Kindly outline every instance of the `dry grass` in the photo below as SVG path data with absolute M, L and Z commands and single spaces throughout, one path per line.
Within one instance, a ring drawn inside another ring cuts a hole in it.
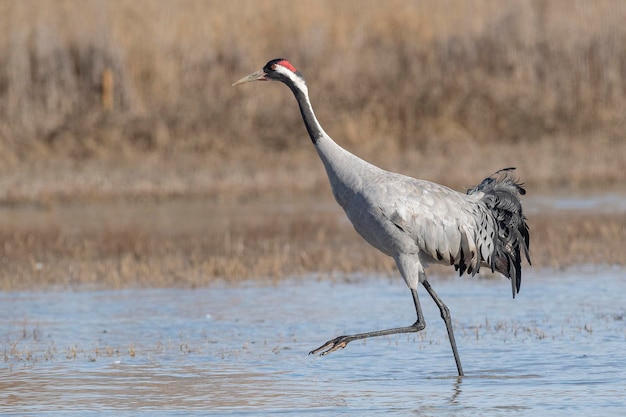
M 449 1 L 309 1 L 289 2 L 274 0 L 260 2 L 234 1 L 64 1 L 0 1 L 0 147 L 1 173 L 31 181 L 30 167 L 38 167 L 44 177 L 54 175 L 59 165 L 70 171 L 94 164 L 107 171 L 168 163 L 171 170 L 183 170 L 189 158 L 204 158 L 213 170 L 227 172 L 233 161 L 237 168 L 268 150 L 307 165 L 306 153 L 293 152 L 308 145 L 296 106 L 286 89 L 268 85 L 232 89 L 229 83 L 277 56 L 287 56 L 307 74 L 318 115 L 330 133 L 344 145 L 371 159 L 407 159 L 424 176 L 452 184 L 464 177 L 470 163 L 489 173 L 504 164 L 519 166 L 542 157 L 541 175 L 525 174 L 529 183 L 550 186 L 567 182 L 613 184 L 623 182 L 624 175 L 611 158 L 613 146 L 623 155 L 626 99 L 626 25 L 622 24 L 626 7 L 622 1 Z M 452 158 L 469 153 L 470 158 L 460 164 Z M 598 158 L 584 159 L 590 149 Z M 576 180 L 590 172 L 592 179 Z M 113 185 L 124 188 L 123 179 Z M 100 184 L 89 185 L 97 193 Z M 565 166 L 553 169 L 552 162 Z
M 155 227 L 151 220 L 131 226 L 104 219 L 91 219 L 88 225 L 73 229 L 66 223 L 53 221 L 41 227 L 35 220 L 30 227 L 27 220 L 13 228 L 5 225 L 0 232 L 0 259 L 4 260 L 0 273 L 0 288 L 6 290 L 82 286 L 117 288 L 140 286 L 169 287 L 173 286 L 192 287 L 205 285 L 216 280 L 236 282 L 253 277 L 270 282 L 286 275 L 316 272 L 324 273 L 333 271 L 380 270 L 389 266 L 385 259 L 372 257 L 370 250 L 362 251 L 366 246 L 354 233 L 336 211 L 312 213 L 302 210 L 289 214 L 254 204 L 243 210 L 213 207 L 206 218 L 194 218 L 186 227 L 172 226 Z
M 623 255 L 623 242 L 626 242 L 626 213 L 612 214 L 574 213 L 562 213 L 554 212 L 535 216 L 530 222 L 532 243 L 533 247 L 532 254 L 533 265 L 541 267 L 560 268 L 582 264 L 607 264 L 622 265 L 626 264 L 626 260 Z
M 173 198 L 203 198 L 233 203 L 274 198 L 287 199 L 303 196 L 331 199 L 327 177 L 319 159 L 309 143 L 303 141 L 301 146 L 288 152 L 271 153 L 261 157 L 255 151 L 241 150 L 237 157 L 228 159 L 220 155 L 188 155 L 166 160 L 153 156 L 147 156 L 132 163 L 116 160 L 95 160 L 83 163 L 64 158 L 57 158 L 22 164 L 10 172 L 0 176 L 0 206 L 40 205 L 123 200 L 167 200 Z M 585 139 L 565 141 L 545 139 L 536 142 L 530 150 L 525 144 L 491 144 L 487 153 L 479 146 L 470 146 L 463 150 L 461 158 L 455 148 L 444 144 L 430 146 L 422 151 L 408 150 L 402 153 L 367 152 L 352 148 L 357 154 L 386 169 L 441 183 L 459 190 L 470 188 L 498 169 L 508 166 L 517 166 L 517 174 L 526 185 L 530 195 L 538 195 L 552 192 L 623 191 L 626 180 L 624 165 L 626 150 L 626 140 L 589 147 Z
M 515 166 L 532 195 L 557 189 L 623 189 L 626 121 L 626 6 L 621 0 L 446 1 L 374 0 L 318 1 L 210 1 L 0 0 L 0 187 L 0 208 L 57 210 L 80 202 L 89 204 L 126 201 L 205 199 L 237 205 L 256 201 L 330 199 L 326 177 L 307 138 L 296 105 L 287 88 L 259 84 L 232 89 L 229 84 L 279 55 L 289 58 L 306 74 L 317 114 L 328 132 L 342 145 L 384 168 L 466 189 L 500 167 Z M 392 270 L 391 262 L 364 245 L 346 223 L 331 215 L 312 216 L 305 210 L 290 217 L 271 215 L 254 224 L 244 218 L 235 226 L 163 231 L 157 226 L 72 231 L 53 223 L 17 229 L 6 219 L 0 229 L 0 288 L 25 289 L 53 285 L 93 284 L 114 287 L 133 285 L 202 285 L 217 278 L 235 280 L 250 276 L 276 277 L 311 271 Z M 547 214 L 530 219 L 534 230 L 533 254 L 537 265 L 552 266 L 584 262 L 624 263 L 615 242 L 624 242 L 624 215 L 577 215 L 571 220 Z
M 315 209 L 320 203 L 301 201 L 299 205 L 288 211 L 270 203 L 264 205 L 250 204 L 244 208 L 225 205 L 208 210 L 206 218 L 187 213 L 188 223 L 161 224 L 163 215 L 148 215 L 148 205 L 131 208 L 140 214 L 145 211 L 146 221 L 109 219 L 106 215 L 109 210 L 114 218 L 122 208 L 102 211 L 103 218 L 94 215 L 85 226 L 70 227 L 79 220 L 74 213 L 64 223 L 51 221 L 41 226 L 33 214 L 31 221 L 14 221 L 13 226 L 5 225 L 0 229 L 0 291 L 76 287 L 118 288 L 142 286 L 151 287 L 197 287 L 220 281 L 235 283 L 252 278 L 271 283 L 284 277 L 311 273 L 325 276 L 362 271 L 386 274 L 397 274 L 392 260 L 370 247 L 357 235 L 339 210 L 330 205 Z M 533 266 L 556 268 L 588 263 L 625 264 L 621 242 L 626 241 L 626 214 L 555 213 L 532 215 L 530 221 Z M 433 268 L 433 272 L 453 274 L 453 270 Z M 184 203 L 178 217 L 185 216 Z

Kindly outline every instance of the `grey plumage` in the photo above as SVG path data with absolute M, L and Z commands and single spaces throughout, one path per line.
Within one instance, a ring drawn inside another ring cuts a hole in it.
M 418 284 L 422 284 L 438 307 L 447 329 L 459 376 L 463 376 L 463 372 L 454 337 L 449 310 L 437 295 L 427 280 L 424 268 L 431 263 L 453 265 L 461 273 L 476 274 L 483 265 L 510 278 L 514 297 L 521 284 L 521 251 L 529 261 L 529 233 L 519 197 L 526 192 L 511 174 L 512 168 L 500 170 L 465 193 L 456 192 L 445 186 L 383 170 L 359 158 L 341 147 L 324 131 L 316 118 L 309 100 L 308 89 L 302 76 L 288 60 L 279 58 L 270 61 L 260 70 L 238 81 L 234 85 L 254 81 L 273 80 L 282 82 L 290 88 L 296 98 L 306 129 L 327 173 L 334 197 L 345 212 L 355 229 L 368 243 L 394 259 L 399 271 L 412 293 L 417 319 L 414 325 L 338 337 L 310 352 L 324 355 L 345 347 L 351 341 L 378 336 L 421 331 L 425 325 L 417 292 Z

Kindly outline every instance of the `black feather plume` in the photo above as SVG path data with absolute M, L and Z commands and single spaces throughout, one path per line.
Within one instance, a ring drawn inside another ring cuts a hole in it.
M 511 279 L 513 297 L 518 293 L 521 285 L 521 252 L 523 251 L 528 263 L 531 264 L 529 252 L 530 239 L 529 230 L 519 197 L 526 193 L 522 183 L 519 183 L 512 173 L 515 168 L 509 167 L 498 171 L 486 178 L 478 185 L 468 190 L 466 194 L 484 193 L 482 199 L 495 218 L 498 230 L 498 237 L 495 241 L 495 250 L 491 267 Z

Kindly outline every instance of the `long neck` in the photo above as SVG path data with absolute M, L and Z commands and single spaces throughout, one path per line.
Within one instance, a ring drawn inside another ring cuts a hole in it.
M 338 203 L 344 208 L 354 195 L 369 178 L 372 174 L 380 169 L 361 159 L 344 149 L 336 143 L 332 139 L 323 129 L 314 114 L 308 95 L 308 89 L 304 83 L 287 83 L 294 94 L 299 106 L 306 129 L 325 167 L 334 196 Z
M 314 145 L 317 145 L 319 140 L 324 136 L 327 136 L 317 119 L 311 106 L 306 85 L 297 86 L 291 83 L 287 84 L 292 91 L 298 103 L 303 120 L 308 133 Z

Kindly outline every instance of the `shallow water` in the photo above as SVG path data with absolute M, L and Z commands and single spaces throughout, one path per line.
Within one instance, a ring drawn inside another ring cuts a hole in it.
M 214 287 L 194 290 L 154 289 L 80 292 L 0 293 L 0 338 L 5 356 L 0 363 L 0 413 L 60 415 L 75 411 L 79 414 L 149 415 L 381 415 L 474 415 L 483 416 L 518 415 L 624 415 L 626 407 L 626 275 L 623 269 L 584 267 L 565 272 L 527 271 L 520 295 L 512 301 L 509 284 L 502 278 L 432 278 L 431 282 L 451 311 L 466 377 L 459 380 L 440 313 L 424 291 L 421 297 L 428 328 L 419 334 L 393 336 L 352 343 L 347 348 L 325 357 L 307 355 L 308 351 L 336 335 L 411 324 L 415 318 L 410 294 L 400 279 L 351 276 L 333 281 L 308 278 L 284 281 L 275 286 L 248 284 L 238 287 Z
M 531 213 L 543 211 L 551 211 L 556 210 L 564 212 L 571 211 L 601 213 L 622 213 L 626 212 L 626 195 L 623 193 L 604 193 L 588 194 L 546 195 L 530 196 L 524 198 L 524 208 L 527 213 Z

